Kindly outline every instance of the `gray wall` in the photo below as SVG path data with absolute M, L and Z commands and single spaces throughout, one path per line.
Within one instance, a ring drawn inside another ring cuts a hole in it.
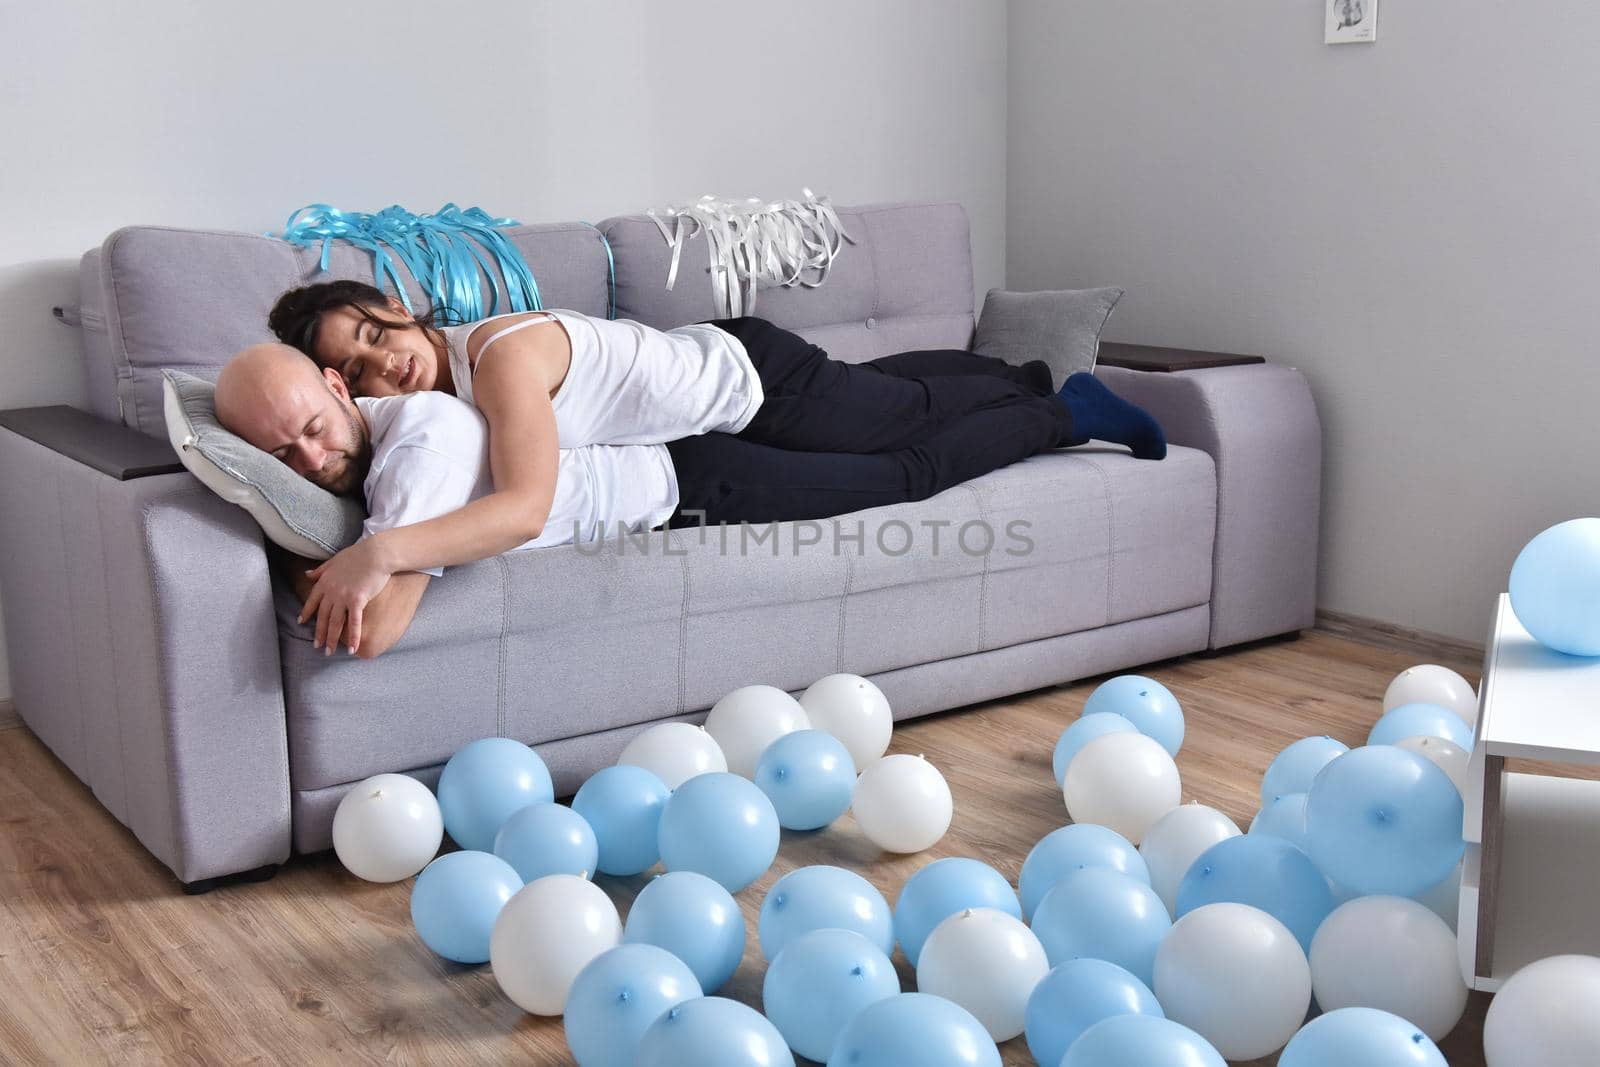
M 76 257 L 121 224 L 154 223 L 256 230 L 278 229 L 292 209 L 314 201 L 372 211 L 396 202 L 425 211 L 451 200 L 532 221 L 589 219 L 692 202 L 703 194 L 798 199 L 804 186 L 840 205 L 902 199 L 957 199 L 971 216 L 976 294 L 1003 283 L 1005 256 L 1005 7 L 985 0 L 815 0 L 802 6 L 707 0 L 600 2 L 493 0 L 463 6 L 471 22 L 445 16 L 449 6 L 418 0 L 217 5 L 197 0 L 61 5 L 0 0 L 0 124 L 7 156 L 0 178 L 0 407 L 82 401 L 79 341 L 50 318 L 50 305 L 74 300 Z M 0 654 L 0 697 L 11 690 Z
M 1576 0 L 1523 7 L 1424 0 L 1383 0 L 1375 45 L 1322 45 L 1322 0 L 1247 0 L 1202 6 L 1189 0 L 1013 0 L 1010 7 L 1007 284 L 1020 290 L 1118 283 L 1129 288 L 1105 335 L 1117 340 L 1256 353 L 1300 367 L 1309 378 L 1323 418 L 1326 452 L 1320 606 L 1482 642 L 1515 554 L 1531 535 L 1561 519 L 1600 513 L 1596 288 L 1600 280 L 1600 9 Z

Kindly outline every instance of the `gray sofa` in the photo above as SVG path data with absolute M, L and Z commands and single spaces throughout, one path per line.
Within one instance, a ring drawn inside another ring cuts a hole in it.
M 884 689 L 900 719 L 1306 627 L 1313 621 L 1320 473 L 1320 425 L 1304 379 L 1274 363 L 1166 374 L 1099 367 L 1102 379 L 1161 419 L 1172 446 L 1164 462 L 1135 461 L 1119 447 L 1094 444 L 1034 457 L 915 504 L 864 511 L 839 522 L 850 537 L 860 522 L 864 549 L 790 525 L 744 553 L 688 530 L 599 553 L 573 547 L 517 553 L 454 569 L 430 586 L 411 630 L 390 653 L 370 661 L 315 652 L 250 517 L 170 466 L 159 397 L 161 367 L 210 375 L 239 346 L 269 338 L 265 313 L 281 290 L 314 278 L 317 254 L 264 236 L 136 226 L 118 231 L 82 258 L 81 306 L 61 313 L 84 332 L 91 416 L 16 412 L 0 431 L 0 586 L 17 708 L 26 723 L 176 877 L 193 886 L 329 847 L 332 810 L 350 783 L 380 771 L 411 771 L 430 783 L 455 748 L 487 734 L 515 737 L 539 748 L 563 796 L 616 755 L 634 732 L 657 721 L 697 718 L 728 689 L 758 681 L 797 691 L 830 671 L 863 673 Z M 763 290 L 754 311 L 853 361 L 916 347 L 968 347 L 976 324 L 968 220 L 959 203 L 921 203 L 839 209 L 848 243 L 823 287 Z M 675 290 L 664 290 L 670 250 L 649 218 L 636 214 L 599 222 L 522 226 L 511 233 L 536 275 L 545 304 L 668 327 L 714 316 L 703 238 L 686 247 Z M 950 532 L 970 521 L 1026 522 L 1031 552 L 952 552 Z M 340 248 L 331 273 L 371 278 L 367 256 Z M 949 522 L 936 553 L 927 523 Z

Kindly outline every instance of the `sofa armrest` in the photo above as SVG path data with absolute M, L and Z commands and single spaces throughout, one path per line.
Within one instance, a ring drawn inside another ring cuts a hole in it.
M 1204 450 L 1215 462 L 1218 492 L 1209 647 L 1214 649 L 1314 625 L 1320 516 L 1321 434 L 1319 418 L 1306 381 L 1296 369 L 1270 363 L 1157 373 L 1102 366 L 1094 374 L 1117 394 L 1146 409 L 1161 423 L 1169 443 Z
M 182 472 L 184 468 L 167 441 L 146 435 L 130 428 L 67 406 L 46 406 L 0 411 L 0 427 L 14 432 L 110 477 L 120 480 Z
M 16 431 L 0 429 L 0 584 L 15 701 L 24 721 L 150 851 L 186 884 L 279 863 L 290 850 L 289 787 L 283 692 L 268 562 L 259 529 L 244 511 L 218 499 L 187 473 L 118 478 Z M 124 427 L 81 428 L 114 436 Z

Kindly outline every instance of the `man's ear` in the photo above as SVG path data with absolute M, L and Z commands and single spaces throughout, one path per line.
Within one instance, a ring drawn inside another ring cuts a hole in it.
M 322 377 L 331 391 L 345 404 L 353 403 L 347 384 L 341 374 L 332 368 L 321 368 Z

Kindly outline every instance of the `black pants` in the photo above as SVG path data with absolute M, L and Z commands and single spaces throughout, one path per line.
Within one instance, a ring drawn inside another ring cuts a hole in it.
M 1049 367 L 1037 361 L 1019 367 L 962 350 L 927 350 L 897 353 L 858 365 L 831 359 L 824 350 L 760 318 L 743 317 L 708 321 L 741 339 L 761 379 L 766 398 L 749 426 L 738 435 L 709 433 L 669 443 L 680 489 L 680 507 L 666 525 L 821 519 L 867 508 L 921 499 L 1042 451 L 1074 442 L 1070 415 L 1052 393 Z

